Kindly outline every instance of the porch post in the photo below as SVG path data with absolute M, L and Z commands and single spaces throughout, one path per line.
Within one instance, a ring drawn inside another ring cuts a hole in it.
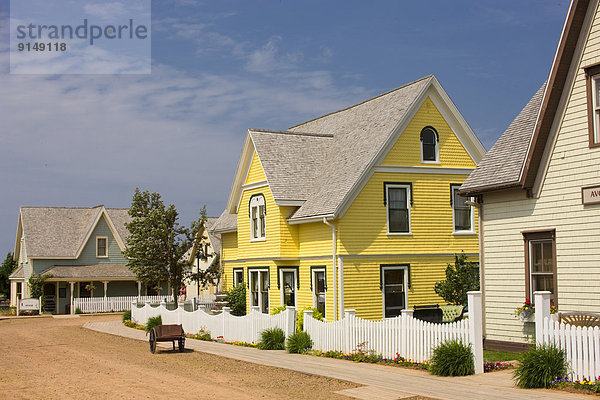
M 74 282 L 69 282 L 70 286 L 70 314 L 74 314 L 74 307 L 73 309 L 74 303 Z
M 138 301 L 139 301 L 141 294 L 141 281 L 137 281 L 137 291 Z
M 108 281 L 103 281 L 104 289 L 104 297 L 106 300 L 107 295 L 107 291 Z

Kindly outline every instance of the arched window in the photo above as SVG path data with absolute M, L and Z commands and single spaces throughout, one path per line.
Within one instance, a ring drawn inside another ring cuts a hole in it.
M 249 208 L 251 223 L 251 240 L 265 240 L 266 222 L 265 197 L 261 194 L 251 196 Z
M 421 148 L 422 162 L 439 162 L 439 136 L 436 130 L 432 127 L 429 126 L 422 129 L 420 136 L 421 144 Z

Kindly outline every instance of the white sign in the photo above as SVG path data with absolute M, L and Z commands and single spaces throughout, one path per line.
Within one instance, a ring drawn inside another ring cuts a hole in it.
M 593 186 L 591 187 L 586 187 L 582 188 L 582 203 L 585 205 L 592 204 L 596 204 L 600 203 L 600 186 Z
M 32 298 L 29 298 L 25 299 L 21 299 L 20 302 L 19 306 L 20 310 L 39 310 L 39 299 Z

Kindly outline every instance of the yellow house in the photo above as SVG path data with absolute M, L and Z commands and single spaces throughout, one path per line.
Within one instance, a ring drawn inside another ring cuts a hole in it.
M 295 126 L 286 131 L 252 130 L 248 131 L 225 210 L 212 229 L 222 237 L 223 289 L 228 290 L 239 284 L 247 285 L 247 306 L 257 306 L 265 313 L 277 306 L 316 307 L 329 321 L 342 318 L 344 309 L 355 309 L 358 316 L 375 319 L 398 315 L 401 309 L 420 304 L 434 304 L 444 302 L 434 292 L 434 283 L 444 278 L 445 265 L 454 261 L 454 254 L 463 251 L 472 259 L 478 258 L 477 213 L 456 191 L 485 153 L 484 148 L 434 76 L 429 76 L 363 102 Z

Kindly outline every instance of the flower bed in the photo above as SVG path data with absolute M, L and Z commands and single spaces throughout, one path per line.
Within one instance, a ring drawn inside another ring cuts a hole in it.
M 410 359 L 405 359 L 397 354 L 394 359 L 386 359 L 371 352 L 367 353 L 358 349 L 355 353 L 343 353 L 339 351 L 331 351 L 323 352 L 319 350 L 309 350 L 303 354 L 305 354 L 322 357 L 341 359 L 357 362 L 373 363 L 396 366 L 407 367 L 417 369 L 428 370 L 428 363 L 426 362 L 419 363 L 415 362 Z
M 511 368 L 514 366 L 509 362 L 491 361 L 493 362 L 485 362 L 484 365 L 484 372 L 491 372 L 497 370 L 502 370 L 506 369 Z
M 566 390 L 570 391 L 585 392 L 600 393 L 600 377 L 595 380 L 589 380 L 585 377 L 580 381 L 578 380 L 572 381 L 567 377 L 562 378 L 558 378 L 552 383 L 552 387 Z

